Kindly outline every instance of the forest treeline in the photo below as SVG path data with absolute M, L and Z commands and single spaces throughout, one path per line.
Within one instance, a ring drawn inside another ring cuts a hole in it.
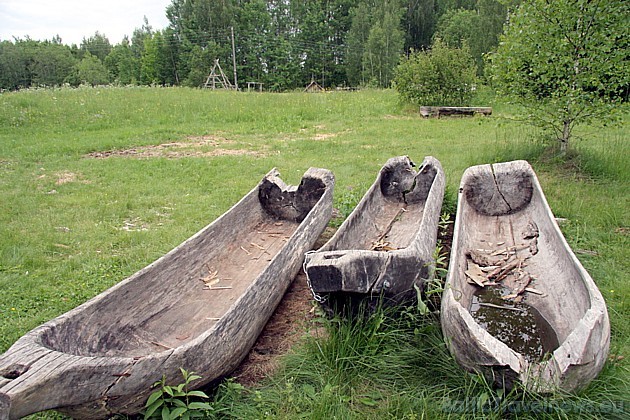
M 483 71 L 483 55 L 497 45 L 510 5 L 517 2 L 504 0 L 178 0 L 173 0 L 165 12 L 170 25 L 157 31 L 146 21 L 118 44 L 112 46 L 106 35 L 98 32 L 84 38 L 80 45 L 65 45 L 59 37 L 42 41 L 28 38 L 0 41 L 0 89 L 12 90 L 34 86 L 126 84 L 203 86 L 217 58 L 230 81 L 234 82 L 233 56 L 236 63 L 236 75 L 241 88 L 248 82 L 263 83 L 265 90 L 280 91 L 303 87 L 313 80 L 325 87 L 350 86 L 388 87 L 401 56 L 415 50 L 428 49 L 437 37 L 449 45 L 458 47 L 465 42 L 477 62 L 480 75 Z

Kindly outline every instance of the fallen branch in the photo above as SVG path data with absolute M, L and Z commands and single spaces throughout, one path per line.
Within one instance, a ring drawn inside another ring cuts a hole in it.
M 509 310 L 514 311 L 523 312 L 524 310 L 517 308 L 513 307 L 509 307 L 498 305 L 497 305 L 490 303 L 482 303 L 484 302 L 478 304 L 481 306 L 483 306 L 498 309 Z

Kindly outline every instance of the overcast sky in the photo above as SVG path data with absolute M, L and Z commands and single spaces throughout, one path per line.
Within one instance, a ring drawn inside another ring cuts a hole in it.
M 162 29 L 169 24 L 165 13 L 166 6 L 170 4 L 172 0 L 4 0 L 0 0 L 0 40 L 13 40 L 14 36 L 23 39 L 27 35 L 36 40 L 52 39 L 56 35 L 60 36 L 64 44 L 80 44 L 83 38 L 88 38 L 97 31 L 107 37 L 112 45 L 119 43 L 125 34 L 131 37 L 134 29 L 142 26 L 144 15 L 148 18 L 149 24 L 155 29 Z

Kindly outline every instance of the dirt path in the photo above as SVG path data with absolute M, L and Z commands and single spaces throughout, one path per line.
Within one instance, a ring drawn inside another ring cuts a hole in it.
M 278 366 L 280 358 L 285 354 L 309 331 L 309 327 L 313 326 L 311 322 L 317 315 L 313 298 L 308 286 L 304 272 L 301 270 L 296 277 L 248 355 L 242 363 L 231 375 L 236 381 L 249 388 L 274 372 Z M 450 255 L 450 249 L 452 241 L 453 223 L 449 223 L 446 229 L 440 229 L 438 233 L 438 240 L 441 241 L 447 262 Z M 320 237 L 313 249 L 318 249 L 334 234 L 335 230 L 327 227 L 325 231 Z

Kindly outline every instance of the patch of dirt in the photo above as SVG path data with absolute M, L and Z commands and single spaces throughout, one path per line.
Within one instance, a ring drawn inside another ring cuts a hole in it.
M 89 181 L 83 180 L 81 176 L 83 175 L 68 171 L 65 171 L 54 174 L 57 179 L 55 182 L 56 185 L 62 185 L 74 182 L 89 183 Z M 45 175 L 41 176 L 45 178 Z
M 228 149 L 222 148 L 219 146 L 234 144 L 234 141 L 215 136 L 198 136 L 196 137 L 188 137 L 185 141 L 164 143 L 156 145 L 141 146 L 133 148 L 100 152 L 92 152 L 85 156 L 89 158 L 102 159 L 113 157 L 126 157 L 138 159 L 156 158 L 160 157 L 172 159 L 190 157 L 240 156 L 244 155 L 261 156 L 262 153 L 250 150 L 238 149 Z
M 321 134 L 317 134 L 311 138 L 313 139 L 311 140 L 320 141 L 325 140 L 336 137 L 338 135 L 335 133 L 319 133 Z
M 139 217 L 133 219 L 129 219 L 125 220 L 123 226 L 116 229 L 130 232 L 134 232 L 147 231 L 149 228 L 148 224 L 144 223 Z
M 311 291 L 308 287 L 305 273 L 301 270 L 290 286 L 270 319 L 247 356 L 241 364 L 231 375 L 235 380 L 246 387 L 252 387 L 268 376 L 275 372 L 279 365 L 279 359 L 285 354 L 306 334 L 317 334 L 321 333 L 311 321 L 318 316 Z M 335 229 L 327 227 L 315 244 L 314 249 L 320 248 L 334 234 Z
M 308 288 L 305 273 L 301 271 L 290 286 L 285 295 L 249 353 L 242 363 L 232 375 L 239 383 L 247 387 L 251 387 L 276 371 L 280 357 L 288 352 L 308 330 L 309 321 L 315 317 L 315 313 L 312 294 Z

